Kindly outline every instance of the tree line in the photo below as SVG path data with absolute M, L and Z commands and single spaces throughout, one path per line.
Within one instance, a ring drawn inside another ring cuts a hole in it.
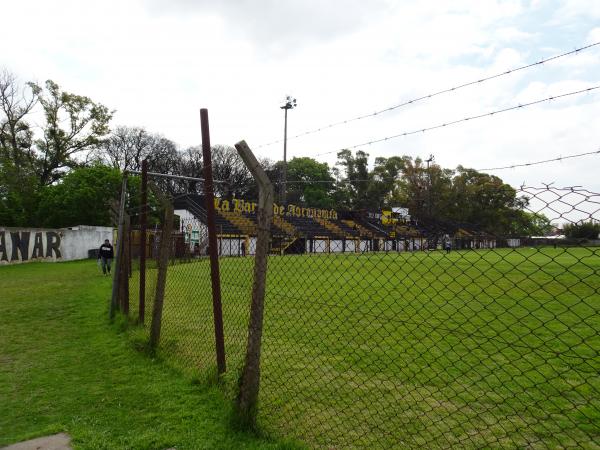
M 111 225 L 110 203 L 119 198 L 121 174 L 126 170 L 141 170 L 142 160 L 148 160 L 149 171 L 195 177 L 202 177 L 203 161 L 200 147 L 181 148 L 168 138 L 140 127 L 118 126 L 111 130 L 110 125 L 114 111 L 88 97 L 67 92 L 51 79 L 42 86 L 31 82 L 22 84 L 13 74 L 5 70 L 0 73 L 0 224 L 7 226 L 31 226 L 60 227 L 80 224 Z M 518 197 L 516 190 L 497 177 L 461 166 L 454 169 L 443 168 L 435 163 L 427 166 L 422 159 L 409 156 L 376 157 L 371 165 L 368 152 L 341 150 L 333 167 L 309 157 L 296 157 L 287 162 L 287 203 L 339 210 L 379 210 L 396 206 L 407 207 L 414 218 L 475 224 L 485 231 L 501 234 L 545 234 L 551 227 L 546 217 L 526 212 L 527 199 Z M 257 198 L 256 185 L 233 147 L 216 144 L 212 149 L 213 177 L 223 182 L 215 185 L 215 193 L 222 198 Z M 160 188 L 172 195 L 202 192 L 202 185 L 193 181 L 155 180 Z M 282 178 L 283 161 L 260 160 L 280 196 L 283 187 Z M 130 206 L 135 207 L 140 180 L 131 176 Z

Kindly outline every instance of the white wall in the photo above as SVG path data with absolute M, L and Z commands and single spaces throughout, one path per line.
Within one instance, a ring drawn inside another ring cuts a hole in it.
M 219 238 L 218 240 L 219 256 L 242 256 L 242 246 L 245 242 L 245 238 Z
M 174 214 L 180 217 L 181 221 L 189 222 L 194 221 L 200 222 L 192 213 L 187 210 L 183 209 L 174 209 Z
M 513 248 L 520 247 L 520 239 L 516 238 L 517 239 L 507 239 L 507 246 Z
M 327 253 L 328 251 L 328 241 L 324 239 L 314 239 L 313 242 L 313 253 Z M 310 239 L 306 239 L 306 253 L 310 253 Z
M 342 240 L 330 240 L 330 252 L 333 253 L 343 252 L 344 250 L 344 245 Z
M 256 251 L 256 247 L 257 239 L 256 237 L 250 237 L 248 241 L 248 246 L 247 255 L 255 255 Z
M 88 249 L 98 249 L 105 239 L 113 240 L 113 227 L 82 226 L 84 225 L 69 228 L 57 229 L 27 228 L 16 228 L 0 227 L 0 264 L 12 264 L 33 261 L 62 261 L 82 259 L 88 258 Z
M 347 240 L 346 243 L 346 252 L 353 253 L 356 251 L 356 241 L 352 240 Z

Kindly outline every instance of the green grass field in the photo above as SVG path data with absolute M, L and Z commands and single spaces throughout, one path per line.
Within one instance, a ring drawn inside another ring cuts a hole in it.
M 325 448 L 372 447 L 390 448 L 456 446 L 473 447 L 559 447 L 575 445 L 597 449 L 600 438 L 600 248 L 487 250 L 390 254 L 290 256 L 270 258 L 265 313 L 259 424 L 266 430 L 302 439 L 312 445 Z M 195 377 L 214 369 L 214 337 L 208 260 L 170 266 L 169 270 L 160 354 L 172 365 Z M 253 260 L 249 258 L 220 258 L 228 371 L 225 384 L 233 392 L 245 345 Z M 137 293 L 135 274 L 131 286 L 132 299 Z M 149 290 L 156 272 L 149 271 Z M 143 330 L 132 333 L 138 339 Z
M 164 449 L 172 447 L 179 449 L 292 448 L 284 443 L 273 442 L 236 432 L 229 427 L 230 403 L 217 387 L 191 383 L 189 378 L 136 350 L 117 325 L 109 325 L 107 315 L 111 280 L 100 275 L 95 260 L 69 263 L 34 263 L 15 266 L 0 266 L 0 447 L 26 439 L 64 431 L 71 435 L 75 449 Z

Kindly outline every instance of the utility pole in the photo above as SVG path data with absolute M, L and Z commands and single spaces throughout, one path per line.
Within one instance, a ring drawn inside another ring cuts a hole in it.
M 282 185 L 281 196 L 280 201 L 282 205 L 286 205 L 287 176 L 287 114 L 289 109 L 292 109 L 297 106 L 296 99 L 290 96 L 286 96 L 285 103 L 279 108 L 284 109 L 284 143 L 283 164 L 282 181 Z

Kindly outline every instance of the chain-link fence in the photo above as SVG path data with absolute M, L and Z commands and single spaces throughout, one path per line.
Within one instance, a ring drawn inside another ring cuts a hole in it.
M 544 235 L 495 235 L 478 228 L 477 224 L 439 223 L 387 217 L 384 221 L 378 212 L 354 214 L 308 208 L 277 210 L 273 222 L 266 288 L 258 418 L 259 426 L 267 432 L 297 438 L 314 448 L 406 448 L 469 447 L 598 448 L 600 440 L 600 243 L 599 239 L 600 195 L 578 188 L 561 189 L 546 187 L 520 189 L 517 196 L 529 199 L 521 204 L 523 211 L 547 219 Z M 177 218 L 171 237 L 158 355 L 187 374 L 202 378 L 216 373 L 215 332 L 206 214 L 201 197 L 185 196 L 172 200 Z M 216 223 L 226 364 L 225 387 L 234 396 L 246 348 L 256 237 L 253 203 L 217 201 Z M 146 277 L 146 329 L 151 319 L 158 266 L 150 256 L 158 254 L 161 235 L 159 226 L 149 231 Z M 140 273 L 133 263 L 130 281 L 131 314 L 135 317 Z
M 171 196 L 163 192 L 166 199 L 174 206 L 176 214 L 168 245 L 168 266 L 160 326 L 160 356 L 187 375 L 197 378 L 214 378 L 216 372 L 214 331 L 210 263 L 208 252 L 208 232 L 204 207 L 200 206 L 198 198 Z M 224 334 L 228 361 L 242 361 L 248 324 L 248 294 L 236 288 L 236 283 L 244 282 L 249 286 L 252 280 L 253 259 L 256 237 L 244 234 L 220 217 L 217 221 L 217 240 L 223 295 Z M 151 331 L 159 270 L 160 248 L 164 233 L 164 209 L 148 203 L 152 217 L 146 232 L 144 281 L 140 281 L 141 250 L 140 207 L 129 209 L 124 212 L 131 222 L 126 244 L 131 256 L 127 255 L 129 317 L 144 326 L 136 330 L 140 343 L 144 345 Z M 246 308 L 229 308 L 229 300 L 237 297 L 246 301 Z M 139 302 L 141 285 L 145 290 L 143 305 Z M 227 264 L 235 258 L 245 264 Z M 144 308 L 144 313 L 140 315 L 140 307 Z

